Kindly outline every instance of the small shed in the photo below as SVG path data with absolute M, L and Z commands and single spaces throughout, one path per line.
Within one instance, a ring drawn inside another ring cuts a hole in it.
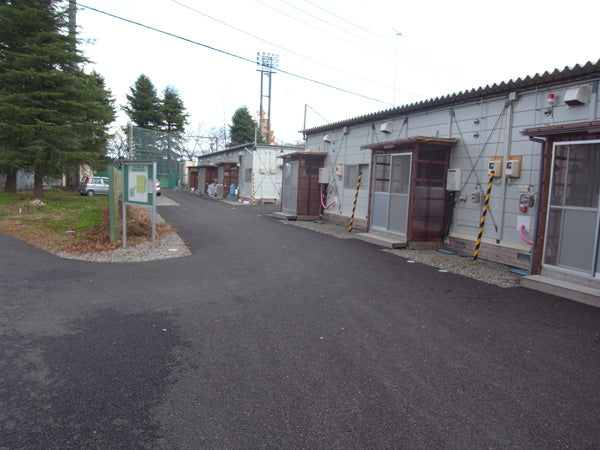
M 321 208 L 319 177 L 319 169 L 324 168 L 324 160 L 328 153 L 319 153 L 302 151 L 288 154 L 282 156 L 283 162 L 283 179 L 282 214 L 289 218 L 294 218 L 300 220 L 315 220 L 320 218 Z

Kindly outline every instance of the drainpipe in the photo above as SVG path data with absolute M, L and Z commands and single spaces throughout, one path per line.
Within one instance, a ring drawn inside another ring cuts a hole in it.
M 592 121 L 596 119 L 597 107 L 598 91 L 598 87 L 599 83 L 600 82 L 596 81 L 592 83 L 592 91 L 590 101 L 589 116 L 589 120 Z
M 547 141 L 544 139 L 530 136 L 528 140 L 541 144 L 538 189 L 538 195 L 535 212 L 536 212 L 535 222 L 533 235 L 535 244 L 532 248 L 530 266 L 529 271 L 531 275 L 533 272 L 537 255 L 541 249 L 538 248 L 537 243 L 538 230 L 540 229 L 540 217 L 542 194 L 541 190 L 544 173 L 544 157 L 545 157 Z
M 514 99 L 506 99 L 506 106 L 508 107 L 507 118 L 507 122 L 506 135 L 505 139 L 506 143 L 503 161 L 503 165 L 505 165 L 510 156 L 512 147 L 512 133 L 514 109 Z M 503 237 L 503 232 L 505 217 L 507 184 L 509 179 L 504 175 L 500 179 L 502 184 L 501 191 L 501 197 L 502 201 L 500 215 L 500 222 L 496 237 L 496 243 L 499 245 Z

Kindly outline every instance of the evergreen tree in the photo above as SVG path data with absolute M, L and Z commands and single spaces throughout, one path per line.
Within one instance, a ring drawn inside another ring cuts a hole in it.
M 256 137 L 258 143 L 264 143 L 264 139 L 261 133 L 257 132 L 257 123 L 252 117 L 247 107 L 239 107 L 234 113 L 232 117 L 232 123 L 230 126 L 230 145 L 237 145 L 247 143 L 254 142 Z
M 185 113 L 185 109 L 182 101 L 176 89 L 170 86 L 164 90 L 161 108 L 162 114 L 164 118 L 164 123 L 165 131 L 172 133 L 181 133 L 185 131 L 185 126 L 187 123 L 188 114 Z
M 11 191 L 16 189 L 16 173 L 19 169 L 34 172 L 35 195 L 43 196 L 43 180 L 45 176 L 59 176 L 77 164 L 86 163 L 97 165 L 104 157 L 108 124 L 115 119 L 110 92 L 105 89 L 103 79 L 97 74 L 87 75 L 77 67 L 87 61 L 75 47 L 73 39 L 66 34 L 66 10 L 59 8 L 59 0 L 13 0 L 0 2 L 0 58 L 3 62 L 0 66 L 0 169 L 6 172 L 9 178 L 6 188 Z
M 145 75 L 141 74 L 130 89 L 131 93 L 127 95 L 128 104 L 122 108 L 137 127 L 151 129 L 160 129 L 164 123 L 164 116 L 162 110 L 161 101 L 153 84 L 149 78 Z

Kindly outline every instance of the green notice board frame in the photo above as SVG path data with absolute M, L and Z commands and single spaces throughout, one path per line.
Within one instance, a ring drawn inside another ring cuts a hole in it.
M 155 179 L 156 169 L 156 162 L 146 161 L 123 161 L 123 215 L 123 247 L 126 247 L 126 205 L 147 206 L 151 206 L 152 210 L 152 250 L 155 251 L 156 245 L 156 183 Z
M 156 168 L 156 163 L 152 162 L 139 162 L 124 162 L 124 201 L 128 204 L 134 204 L 150 206 L 154 203 L 154 183 Z

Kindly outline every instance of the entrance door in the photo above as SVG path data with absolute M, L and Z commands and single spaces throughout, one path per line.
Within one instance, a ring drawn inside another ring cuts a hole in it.
M 282 201 L 282 211 L 286 211 L 291 213 L 296 214 L 297 210 L 298 186 L 298 161 L 284 162 L 283 178 Z
M 371 229 L 406 236 L 407 232 L 412 157 L 411 153 L 389 155 L 374 155 L 374 185 L 371 216 Z
M 600 220 L 600 142 L 589 142 L 572 142 L 558 143 L 554 146 L 549 210 L 546 228 L 544 259 L 544 265 L 562 269 L 566 271 L 577 272 L 588 276 L 597 275 L 600 270 L 599 226 Z

